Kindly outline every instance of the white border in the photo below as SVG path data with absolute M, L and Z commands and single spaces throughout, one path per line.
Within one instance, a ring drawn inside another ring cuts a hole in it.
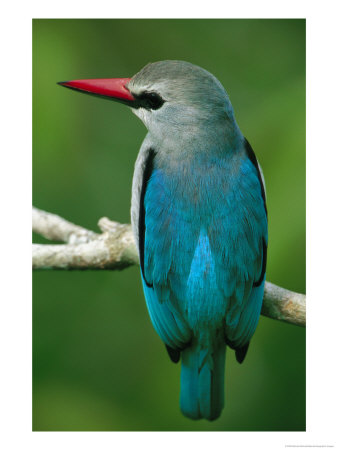
M 3 143 L 1 153 L 1 190 L 2 207 L 1 234 L 4 251 L 1 256 L 1 373 L 1 427 L 4 431 L 1 435 L 1 448 L 10 449 L 110 448 L 114 445 L 123 448 L 183 447 L 206 448 L 217 445 L 221 449 L 239 449 L 256 447 L 262 449 L 284 448 L 285 444 L 320 445 L 336 443 L 336 367 L 337 290 L 334 285 L 337 278 L 337 222 L 336 218 L 337 198 L 337 140 L 335 136 L 337 127 L 337 27 L 333 1 L 316 2 L 316 7 L 309 2 L 284 1 L 279 4 L 269 1 L 246 1 L 228 2 L 220 8 L 219 1 L 208 1 L 203 7 L 195 2 L 170 1 L 170 9 L 166 10 L 156 2 L 114 2 L 110 1 L 76 2 L 59 0 L 55 2 L 7 2 L 2 17 L 1 37 L 2 47 L 1 58 L 2 124 L 6 124 L 3 131 Z M 307 268 L 308 312 L 307 350 L 307 433 L 252 432 L 164 433 L 93 433 L 31 432 L 31 312 L 30 237 L 31 177 L 31 22 L 32 17 L 76 17 L 150 17 L 299 18 L 306 17 L 307 21 Z

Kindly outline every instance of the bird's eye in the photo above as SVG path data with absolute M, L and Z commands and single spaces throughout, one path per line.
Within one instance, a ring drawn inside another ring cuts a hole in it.
M 138 97 L 139 103 L 140 101 L 140 106 L 143 107 L 147 109 L 156 110 L 160 108 L 163 105 L 164 101 L 162 97 L 158 94 L 154 92 L 146 92 L 146 91 L 141 94 Z
M 162 106 L 164 102 L 162 98 L 156 93 L 152 92 L 148 92 L 150 93 L 146 93 L 146 97 L 151 109 L 158 109 Z

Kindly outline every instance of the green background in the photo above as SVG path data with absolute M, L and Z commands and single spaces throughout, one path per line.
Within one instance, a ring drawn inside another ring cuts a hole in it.
M 206 68 L 220 80 L 229 93 L 240 128 L 251 144 L 264 170 L 269 214 L 269 239 L 267 280 L 292 290 L 305 292 L 305 20 L 37 20 L 33 21 L 33 195 L 34 206 L 60 215 L 80 225 L 97 230 L 97 220 L 103 216 L 125 223 L 129 223 L 130 195 L 134 162 L 146 131 L 142 123 L 123 105 L 72 92 L 57 85 L 57 81 L 86 78 L 130 77 L 147 63 L 167 59 L 186 60 Z M 226 373 L 226 405 L 221 418 L 213 422 L 188 420 L 179 411 L 179 367 L 170 361 L 162 343 L 151 326 L 143 297 L 138 266 L 119 272 L 65 272 L 57 271 L 35 272 L 33 278 L 33 430 L 221 430 L 244 431 L 305 430 L 305 329 L 262 317 L 243 365 L 237 364 L 232 351 L 228 351 Z M 47 242 L 35 235 L 34 242 Z

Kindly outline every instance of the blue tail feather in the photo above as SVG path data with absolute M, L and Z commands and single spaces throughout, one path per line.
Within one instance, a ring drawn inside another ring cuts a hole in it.
M 196 343 L 182 351 L 181 385 L 180 400 L 180 407 L 184 415 L 192 419 L 202 419 L 213 420 L 217 419 L 220 415 L 224 405 L 224 383 L 225 361 L 225 344 L 220 342 L 212 354 L 206 355 L 206 350 L 201 349 L 199 345 Z

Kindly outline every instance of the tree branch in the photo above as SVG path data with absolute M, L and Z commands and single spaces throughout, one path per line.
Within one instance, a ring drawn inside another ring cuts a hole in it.
M 61 269 L 65 270 L 108 269 L 123 269 L 134 264 L 138 264 L 138 256 L 132 232 L 130 225 L 125 225 L 114 222 L 106 218 L 101 218 L 98 224 L 103 234 L 98 234 L 67 221 L 59 216 L 34 208 L 33 209 L 33 231 L 51 240 L 55 240 L 67 242 L 67 244 L 50 245 L 40 244 L 33 244 L 33 269 Z
M 102 218 L 97 222 L 102 234 L 96 233 L 74 224 L 54 214 L 33 208 L 33 231 L 50 240 L 65 242 L 67 244 L 33 244 L 33 269 L 92 270 L 104 269 L 115 270 L 120 270 L 139 263 L 138 254 L 130 225 L 113 222 L 106 218 Z M 277 286 L 267 281 L 265 285 L 263 304 L 261 314 L 268 317 L 300 326 L 306 326 L 306 296 Z

